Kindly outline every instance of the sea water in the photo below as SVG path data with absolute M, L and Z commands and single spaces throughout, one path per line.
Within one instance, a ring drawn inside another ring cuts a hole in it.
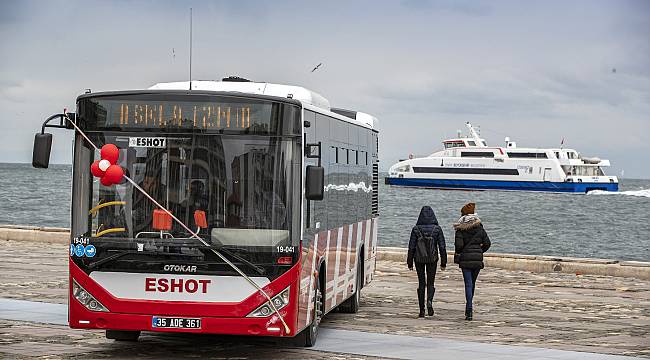
M 468 202 L 476 202 L 477 211 L 492 241 L 492 252 L 650 261 L 650 180 L 621 179 L 619 193 L 597 191 L 587 194 L 564 194 L 525 192 L 436 190 L 386 186 L 381 178 L 380 193 L 379 246 L 407 247 L 411 229 L 416 221 L 421 207 L 427 204 L 433 208 L 445 235 L 448 248 L 453 249 L 454 233 L 452 226 L 459 216 L 461 207 Z M 47 170 L 33 168 L 28 164 L 0 164 L 0 224 L 28 225 L 54 227 L 70 227 L 71 165 L 53 165 Z

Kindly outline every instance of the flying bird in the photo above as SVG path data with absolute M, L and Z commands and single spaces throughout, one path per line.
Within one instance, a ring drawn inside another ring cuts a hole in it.
M 321 67 L 322 63 L 322 62 L 320 63 L 314 67 L 311 71 L 312 73 Z
M 616 68 L 612 68 L 612 73 L 616 73 L 617 69 L 616 71 Z

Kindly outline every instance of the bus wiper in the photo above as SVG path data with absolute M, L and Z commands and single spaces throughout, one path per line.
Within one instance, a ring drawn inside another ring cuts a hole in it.
M 88 264 L 88 269 L 94 269 L 100 266 L 113 261 L 126 255 L 132 254 L 145 255 L 161 255 L 184 256 L 196 256 L 190 254 L 174 253 L 158 251 L 147 251 L 125 250 L 124 251 L 118 252 L 102 259 L 97 260 Z M 245 259 L 235 254 L 231 251 L 222 247 L 214 246 L 198 246 L 195 248 L 215 249 L 224 253 L 255 270 L 258 274 L 263 275 L 266 273 L 265 269 L 256 265 Z
M 263 275 L 266 273 L 265 269 L 241 257 L 233 252 L 228 248 L 222 245 L 220 246 L 211 245 L 213 246 L 198 246 L 198 248 L 213 249 L 219 251 L 228 255 L 242 263 L 248 266 L 252 269 L 256 271 L 258 274 Z
M 117 259 L 126 255 L 132 254 L 147 255 L 162 255 L 185 256 L 194 256 L 196 255 L 177 253 L 172 253 L 160 251 L 147 251 L 127 250 L 123 250 L 107 257 L 95 261 L 88 264 L 88 269 L 93 269 L 98 267 L 102 265 L 113 261 Z

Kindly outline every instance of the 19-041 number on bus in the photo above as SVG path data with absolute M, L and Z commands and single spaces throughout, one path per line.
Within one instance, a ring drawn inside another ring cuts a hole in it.
M 277 246 L 276 248 L 277 252 L 282 253 L 294 253 L 294 246 Z

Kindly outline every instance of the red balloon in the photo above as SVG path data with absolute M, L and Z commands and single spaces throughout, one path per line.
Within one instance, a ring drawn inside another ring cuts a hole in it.
M 107 178 L 107 181 L 111 182 L 112 184 L 116 184 L 120 183 L 124 174 L 124 172 L 120 165 L 111 165 L 106 171 L 104 178 Z
M 104 176 L 100 178 L 100 183 L 105 186 L 112 186 L 113 184 L 113 183 L 109 181 L 109 179 L 105 176 Z
M 92 163 L 91 167 L 91 171 L 92 175 L 96 177 L 100 177 L 104 176 L 105 172 L 100 169 L 99 166 L 99 161 L 101 160 L 96 160 Z
M 106 144 L 101 148 L 100 155 L 101 153 L 101 158 L 107 160 L 112 164 L 116 164 L 119 158 L 119 149 L 113 144 Z

